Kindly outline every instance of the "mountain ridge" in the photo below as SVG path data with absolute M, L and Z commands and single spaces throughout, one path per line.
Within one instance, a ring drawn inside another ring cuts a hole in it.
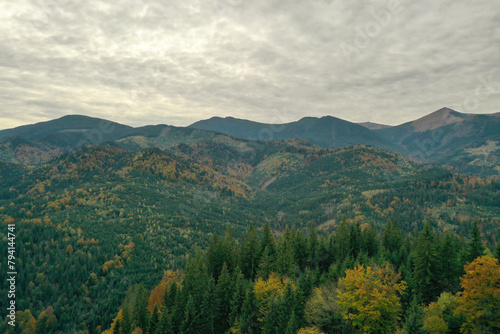
M 179 127 L 163 124 L 134 127 L 103 119 L 80 115 L 67 115 L 57 119 L 0 131 L 0 160 L 27 165 L 34 165 L 47 162 L 64 153 L 72 151 L 86 145 L 99 145 L 105 143 L 121 148 L 138 150 L 150 147 L 168 148 L 180 144 L 193 144 L 200 140 L 215 139 L 223 141 L 233 138 L 255 141 L 297 139 L 306 140 L 319 147 L 330 148 L 358 145 L 368 145 L 405 155 L 420 163 L 442 166 L 454 171 L 499 179 L 500 151 L 497 147 L 500 142 L 500 113 L 488 114 L 465 114 L 445 107 L 412 121 L 394 126 L 372 123 L 353 123 L 330 115 L 319 117 L 306 116 L 296 121 L 279 124 L 262 123 L 233 117 L 214 117 L 196 122 L 186 127 Z

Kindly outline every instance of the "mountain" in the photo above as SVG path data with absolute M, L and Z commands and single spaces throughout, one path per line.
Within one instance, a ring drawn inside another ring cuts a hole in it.
M 411 122 L 385 129 L 376 130 L 374 131 L 404 148 L 406 155 L 418 162 L 439 165 L 455 171 L 499 179 L 500 167 L 500 117 L 496 114 L 463 114 L 447 108 L 443 108 L 435 112 Z
M 389 128 L 392 126 L 388 125 L 387 125 L 370 122 L 364 122 L 360 123 L 356 123 L 363 126 L 371 130 L 375 130 Z
M 245 139 L 254 140 L 279 139 L 290 139 L 295 138 L 308 140 L 312 143 L 321 147 L 328 148 L 340 147 L 360 144 L 373 146 L 389 150 L 399 151 L 399 147 L 393 144 L 383 137 L 363 126 L 330 116 L 320 117 L 322 118 L 310 117 L 306 117 L 294 122 L 282 124 L 268 124 L 255 122 L 229 117 L 224 118 L 216 117 L 207 120 L 199 121 L 188 127 L 199 129 L 214 131 Z
M 284 124 L 266 124 L 228 117 L 224 118 L 217 117 L 197 122 L 188 127 L 179 127 L 164 125 L 152 125 L 135 128 L 106 120 L 76 115 L 70 115 L 54 120 L 0 131 L 0 161 L 8 162 L 32 166 L 47 162 L 61 155 L 87 145 L 97 145 L 105 143 L 114 147 L 129 150 L 139 150 L 151 147 L 166 149 L 180 144 L 193 145 L 201 141 L 210 140 L 221 143 L 232 143 L 234 149 L 245 146 L 244 142 L 296 139 L 305 140 L 322 148 L 337 148 L 355 145 L 368 145 L 405 155 L 416 162 L 441 166 L 453 171 L 500 180 L 500 113 L 483 115 L 460 113 L 448 108 L 443 108 L 417 120 L 390 127 L 369 122 L 360 124 L 356 124 L 329 116 L 319 118 L 306 117 L 298 121 Z
M 0 131 L 0 155 L 2 160 L 17 163 L 21 163 L 29 165 L 46 162 L 66 152 L 72 151 L 86 145 L 96 145 L 108 140 L 116 139 L 129 134 L 134 130 L 132 127 L 101 119 L 77 115 L 69 115 L 53 120 L 14 128 Z
M 484 239 L 491 245 L 499 232 L 500 202 L 500 184 L 414 163 L 400 155 L 370 146 L 361 145 L 338 148 L 322 148 L 300 139 L 252 141 L 194 129 L 173 130 L 183 138 L 210 135 L 187 144 L 181 142 L 164 149 L 153 147 L 137 149 L 137 142 L 109 141 L 99 145 L 89 145 L 25 170 L 13 164 L 0 162 L 0 218 L 5 222 L 16 222 L 16 243 L 24 246 L 19 249 L 19 280 L 17 284 L 16 304 L 29 320 L 32 315 L 55 314 L 55 332 L 78 332 L 101 326 L 109 327 L 129 287 L 141 282 L 148 290 L 158 283 L 166 270 L 181 268 L 195 249 L 208 247 L 213 234 L 222 234 L 227 227 L 239 238 L 252 222 L 259 231 L 267 221 L 276 233 L 283 234 L 288 226 L 304 229 L 314 223 L 324 235 L 335 231 L 343 219 L 350 225 L 374 226 L 379 233 L 388 220 L 397 221 L 405 233 L 414 236 L 426 220 L 441 230 L 467 234 L 471 221 L 476 220 L 490 232 Z M 161 133 L 160 128 L 142 130 L 134 134 L 154 133 L 153 142 Z M 0 282 L 0 294 L 7 293 L 8 286 L 5 280 Z M 0 251 L 7 252 L 7 243 L 0 243 Z M 0 237 L 6 237 L 6 231 L 0 231 Z M 133 145 L 129 150 L 121 146 Z
M 28 165 L 34 165 L 47 162 L 65 153 L 73 151 L 87 145 L 97 145 L 107 142 L 114 142 L 117 147 L 129 149 L 141 149 L 149 147 L 160 147 L 165 148 L 180 143 L 193 143 L 202 138 L 213 137 L 213 133 L 188 128 L 176 127 L 165 125 L 144 126 L 135 128 L 107 120 L 78 115 L 69 115 L 53 120 L 0 131 L 0 160 Z

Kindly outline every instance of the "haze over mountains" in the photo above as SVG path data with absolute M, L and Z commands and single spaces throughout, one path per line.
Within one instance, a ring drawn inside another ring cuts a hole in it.
M 224 118 L 216 117 L 199 121 L 185 128 L 165 125 L 144 126 L 136 128 L 110 121 L 85 116 L 71 115 L 54 120 L 0 131 L 0 161 L 32 165 L 46 162 L 60 155 L 89 144 L 97 145 L 106 142 L 112 142 L 115 146 L 131 149 L 140 149 L 150 147 L 166 148 L 180 143 L 191 144 L 201 139 L 211 137 L 215 132 L 247 140 L 304 139 L 320 147 L 333 148 L 357 145 L 368 145 L 402 154 L 417 162 L 439 165 L 452 170 L 480 176 L 497 178 L 500 171 L 500 114 L 463 114 L 448 108 L 442 108 L 422 118 L 396 126 L 389 126 L 367 122 L 358 124 L 346 121 L 332 116 L 316 117 L 305 117 L 295 122 L 280 124 L 267 124 L 229 117 Z

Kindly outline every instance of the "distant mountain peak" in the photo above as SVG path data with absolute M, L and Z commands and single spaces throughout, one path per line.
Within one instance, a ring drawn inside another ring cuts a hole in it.
M 460 113 L 452 109 L 444 107 L 432 113 L 411 122 L 416 132 L 423 132 L 433 130 L 446 125 L 452 124 L 463 121 L 465 118 L 470 117 L 466 114 Z
M 356 123 L 367 128 L 371 130 L 377 130 L 382 129 L 389 128 L 392 126 L 388 125 L 371 122 L 366 122 Z

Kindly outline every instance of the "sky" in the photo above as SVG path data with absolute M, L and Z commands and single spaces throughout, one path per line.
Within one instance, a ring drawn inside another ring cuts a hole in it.
M 333 0 L 128 0 L 106 1 L 48 0 L 0 1 L 0 129 L 54 119 L 69 114 L 79 114 L 108 119 L 128 125 L 163 124 L 183 126 L 215 116 L 230 116 L 268 123 L 285 123 L 305 117 L 330 115 L 354 122 L 368 121 L 393 125 L 416 119 L 445 106 L 466 113 L 500 113 L 500 1 L 484 0 L 376 0 L 371 1 Z

